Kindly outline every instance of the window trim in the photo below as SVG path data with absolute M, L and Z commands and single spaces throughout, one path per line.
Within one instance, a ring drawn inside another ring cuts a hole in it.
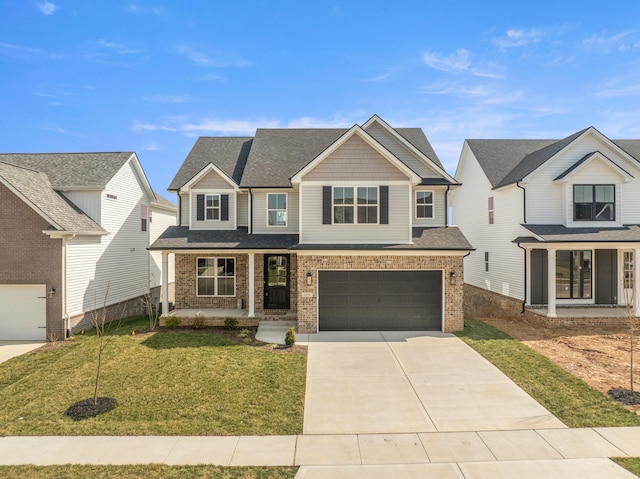
M 616 184 L 590 184 L 572 184 L 572 197 L 573 219 L 574 222 L 612 222 L 616 221 Z M 609 186 L 613 188 L 613 207 L 612 212 L 614 216 L 610 219 L 597 219 L 595 206 L 597 202 L 596 199 L 596 186 Z M 583 204 L 581 205 L 589 204 L 584 202 L 576 203 L 575 198 L 576 186 L 581 187 L 591 187 L 592 191 L 591 212 L 592 214 L 590 219 L 580 219 L 576 218 L 576 204 Z
M 380 225 L 380 212 L 381 208 L 380 189 L 380 185 L 361 185 L 357 186 L 349 185 L 333 185 L 331 188 L 331 213 L 332 225 Z M 353 191 L 353 197 L 354 203 L 345 207 L 353 207 L 353 222 L 349 223 L 343 222 L 338 224 L 335 220 L 335 207 L 340 206 L 344 207 L 344 204 L 338 205 L 335 202 L 335 188 L 351 188 Z M 375 205 L 369 204 L 359 205 L 358 202 L 358 188 L 374 188 L 376 191 L 376 201 Z M 360 207 L 365 208 L 371 207 L 375 206 L 376 210 L 376 222 L 366 222 L 362 223 L 358 221 L 358 211 Z
M 435 219 L 435 190 L 416 190 L 414 196 L 415 214 L 415 218 L 420 220 L 429 219 Z M 418 204 L 418 193 L 431 193 L 431 203 Z M 431 216 L 418 216 L 418 206 L 431 206 Z
M 204 193 L 204 221 L 221 221 L 222 213 L 222 194 L 218 193 Z M 212 206 L 211 207 L 207 206 L 207 202 L 209 197 L 218 197 L 218 207 Z M 218 209 L 218 218 L 213 218 L 209 219 L 207 213 L 208 210 L 212 210 L 214 212 Z
M 284 192 L 273 192 L 266 194 L 266 226 L 270 228 L 284 228 L 288 226 L 288 193 Z M 284 210 L 278 208 L 274 209 L 269 209 L 269 195 L 285 195 L 285 206 Z M 269 213 L 272 211 L 284 211 L 285 215 L 285 222 L 283 225 L 273 224 L 273 225 L 269 223 Z
M 196 274 L 195 289 L 196 297 L 220 297 L 225 298 L 237 296 L 237 281 L 236 283 L 237 274 L 236 270 L 237 262 L 235 257 L 226 257 L 216 256 L 214 257 L 197 257 L 195 264 L 195 276 Z M 198 263 L 200 259 L 209 260 L 215 260 L 216 262 L 214 270 L 216 274 L 213 276 L 200 276 L 198 273 Z M 234 276 L 218 276 L 217 271 L 218 266 L 217 261 L 222 259 L 223 260 L 233 260 Z M 233 278 L 233 295 L 222 295 L 218 294 L 218 278 Z M 214 295 L 203 295 L 199 294 L 199 278 L 205 278 L 207 279 L 214 278 Z

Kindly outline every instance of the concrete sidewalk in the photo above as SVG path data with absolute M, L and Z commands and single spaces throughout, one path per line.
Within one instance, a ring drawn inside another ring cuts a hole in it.
M 178 465 L 209 464 L 225 466 L 302 466 L 296 478 L 337 478 L 341 477 L 394 478 L 426 477 L 430 474 L 442 478 L 493 479 L 501 477 L 538 478 L 628 479 L 636 477 L 606 458 L 611 457 L 640 456 L 640 427 L 630 428 L 544 429 L 538 430 L 392 434 L 265 436 L 197 436 L 193 437 L 171 436 L 75 436 L 45 437 L 17 436 L 0 438 L 0 465 L 32 464 L 38 465 L 89 464 L 107 465 L 138 464 L 159 464 Z

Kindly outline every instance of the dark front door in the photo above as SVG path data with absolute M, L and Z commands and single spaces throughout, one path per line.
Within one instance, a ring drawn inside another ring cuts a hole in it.
M 595 294 L 596 304 L 617 304 L 617 250 L 596 250 L 595 258 L 596 260 L 596 289 Z
M 264 305 L 265 309 L 289 309 L 290 305 L 290 272 L 289 268 L 290 260 L 290 255 L 265 255 L 264 288 Z

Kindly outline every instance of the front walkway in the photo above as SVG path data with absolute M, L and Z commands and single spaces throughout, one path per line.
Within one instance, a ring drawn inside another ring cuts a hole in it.
M 563 424 L 488 361 L 454 335 L 430 332 L 367 332 L 333 333 L 326 332 L 310 335 L 298 335 L 299 341 L 309 340 L 304 423 L 303 434 L 352 434 L 475 431 L 567 428 Z

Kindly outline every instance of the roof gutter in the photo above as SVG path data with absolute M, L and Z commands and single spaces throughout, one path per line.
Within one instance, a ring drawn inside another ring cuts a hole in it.
M 516 186 L 521 189 L 522 189 L 523 193 L 523 223 L 525 224 L 527 223 L 526 206 L 526 189 L 522 186 L 520 184 L 520 180 L 516 182 Z

